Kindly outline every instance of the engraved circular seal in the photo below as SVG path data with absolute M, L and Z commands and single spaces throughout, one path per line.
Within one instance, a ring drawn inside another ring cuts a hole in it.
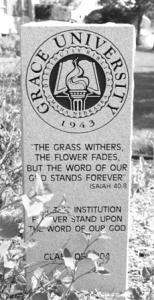
M 26 87 L 29 100 L 34 110 L 41 119 L 50 126 L 62 131 L 72 133 L 84 133 L 96 130 L 110 123 L 118 114 L 121 110 L 127 98 L 129 86 L 129 78 L 127 66 L 123 56 L 117 47 L 105 37 L 95 32 L 83 29 L 73 29 L 57 33 L 46 40 L 38 47 L 32 56 L 28 65 L 26 77 Z

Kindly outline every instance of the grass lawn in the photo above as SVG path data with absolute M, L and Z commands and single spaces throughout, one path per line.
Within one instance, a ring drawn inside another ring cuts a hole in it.
M 134 128 L 141 129 L 154 129 L 154 71 L 152 72 L 141 72 L 135 73 L 135 82 L 134 103 L 134 114 L 133 118 L 134 122 Z M 154 61 L 154 56 L 153 59 Z
M 154 51 L 146 52 L 141 51 L 137 51 L 136 53 L 135 66 L 135 81 L 134 102 L 134 113 L 133 117 L 134 125 L 134 129 L 154 129 Z
M 133 125 L 133 154 L 141 154 L 153 156 L 154 142 L 154 51 L 142 51 L 137 49 L 135 59 L 135 72 L 134 77 L 135 81 L 134 100 Z

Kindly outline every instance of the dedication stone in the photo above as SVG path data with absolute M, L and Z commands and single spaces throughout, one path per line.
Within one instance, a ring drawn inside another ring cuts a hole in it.
M 48 273 L 57 268 L 63 261 L 63 255 L 71 254 L 78 262 L 78 268 L 75 280 L 75 287 L 80 290 L 98 290 L 108 292 L 120 292 L 125 290 L 127 277 L 128 201 L 129 197 L 130 159 L 130 144 L 132 116 L 133 64 L 134 40 L 134 31 L 131 25 L 75 25 L 63 23 L 46 22 L 25 24 L 22 28 L 22 77 L 23 99 L 23 138 L 24 160 L 24 184 L 25 194 L 29 195 L 34 185 L 36 174 L 40 174 L 43 183 L 49 185 L 54 195 L 52 199 L 48 204 L 48 211 L 53 217 L 50 224 L 45 227 L 36 225 L 39 217 L 35 215 L 29 217 L 26 213 L 26 238 L 33 236 L 38 241 L 37 245 L 27 251 L 27 263 L 34 263 L 38 266 L 47 266 Z M 106 275 L 104 269 L 111 274 Z

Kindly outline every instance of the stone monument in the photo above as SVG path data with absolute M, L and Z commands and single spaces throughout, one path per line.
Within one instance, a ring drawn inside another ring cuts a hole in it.
M 133 72 L 133 60 L 135 45 L 135 36 L 133 26 L 129 25 L 90 25 L 50 22 L 32 23 L 22 26 L 22 78 L 23 100 L 23 140 L 24 184 L 25 194 L 28 195 L 34 184 L 36 176 L 40 175 L 44 184 L 50 186 L 53 196 L 48 207 L 53 217 L 51 223 L 47 227 L 36 226 L 36 222 L 39 216 L 25 215 L 26 220 L 26 239 L 37 228 L 34 236 L 38 243 L 27 251 L 27 263 L 34 263 L 38 266 L 45 266 L 49 272 L 57 265 L 63 262 L 68 253 L 78 262 L 78 269 L 74 284 L 76 289 L 92 291 L 96 289 L 100 291 L 111 292 L 124 292 L 127 282 L 127 261 L 128 217 L 130 176 L 131 138 L 132 116 Z

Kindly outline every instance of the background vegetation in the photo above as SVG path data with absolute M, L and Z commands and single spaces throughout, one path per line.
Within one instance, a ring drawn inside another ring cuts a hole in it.
M 19 40 L 18 36 L 4 37 L 0 39 L 0 73 L 0 300 L 6 300 L 15 299 L 26 300 L 59 300 L 64 299 L 71 300 L 104 299 L 108 298 L 115 299 L 119 295 L 107 295 L 103 292 L 95 291 L 91 293 L 84 291 L 76 291 L 73 286 L 78 265 L 67 248 L 63 249 L 63 253 L 64 259 L 61 268 L 57 267 L 54 272 L 46 273 L 44 269 L 36 267 L 31 274 L 29 288 L 27 285 L 25 273 L 28 267 L 25 261 L 25 254 L 28 248 L 36 246 L 35 234 L 25 243 L 23 239 L 24 230 L 23 207 L 29 215 L 32 210 L 37 216 L 42 214 L 36 226 L 48 226 L 49 222 L 52 222 L 52 214 L 48 215 L 44 212 L 48 201 L 52 198 L 52 193 L 49 187 L 44 187 L 38 175 L 30 195 L 23 195 L 22 179 L 21 144 L 21 92 L 20 83 L 21 79 L 20 66 L 20 53 Z M 132 170 L 130 204 L 130 215 L 129 238 L 129 267 L 128 269 L 129 287 L 127 291 L 123 291 L 123 296 L 129 299 L 140 300 L 154 300 L 154 149 L 153 116 L 152 112 L 154 87 L 153 89 L 153 73 L 154 73 L 151 53 L 147 53 L 137 52 L 137 71 L 135 75 L 134 120 L 133 154 L 137 156 L 132 161 Z M 105 239 L 109 237 L 104 232 L 97 236 L 92 236 L 85 233 L 86 246 L 84 250 L 86 258 L 90 259 L 93 264 L 92 272 L 96 272 L 103 276 L 109 276 L 109 271 L 106 269 L 105 262 L 98 262 L 97 253 L 91 253 L 89 250 L 90 243 L 95 242 L 100 238 Z M 152 1 L 135 0 L 135 5 L 132 9 L 132 2 L 128 1 L 127 7 L 122 8 L 123 15 L 119 16 L 120 20 L 127 11 L 133 13 L 138 10 L 139 15 L 151 7 Z M 119 1 L 112 1 L 101 1 L 101 5 L 106 4 L 106 11 L 114 5 L 114 16 L 118 11 L 121 13 L 121 5 L 119 11 L 115 10 L 115 3 L 118 10 L 119 8 Z M 69 213 L 64 209 L 67 203 L 67 199 L 63 199 L 58 208 L 62 214 Z M 71 1 L 65 1 L 65 5 L 69 5 Z M 144 67 L 143 62 L 142 54 L 144 58 Z M 149 160 L 144 159 L 145 155 Z M 29 203 L 28 207 L 25 203 Z

